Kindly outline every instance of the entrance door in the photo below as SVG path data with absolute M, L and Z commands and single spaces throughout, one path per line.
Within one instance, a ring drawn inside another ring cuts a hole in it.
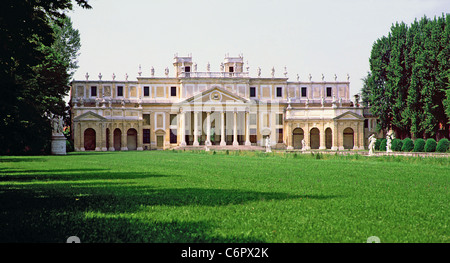
M 297 128 L 293 130 L 293 145 L 294 149 L 302 149 L 302 141 L 304 138 L 304 134 L 303 129 L 299 128 Z
M 164 136 L 162 135 L 157 135 L 157 147 L 158 149 L 162 149 L 164 146 Z
M 133 129 L 129 129 L 127 133 L 127 146 L 128 150 L 136 150 L 137 148 L 137 132 L 136 130 L 132 128 Z

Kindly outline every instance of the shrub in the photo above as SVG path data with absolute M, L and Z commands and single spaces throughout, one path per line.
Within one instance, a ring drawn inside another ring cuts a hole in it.
M 424 148 L 425 150 L 425 152 L 435 152 L 436 150 L 436 148 L 437 144 L 435 139 L 431 138 L 430 138 L 426 140 L 426 143 Z
M 375 143 L 375 150 L 378 150 L 379 152 L 380 148 L 380 147 L 382 139 L 377 139 Z
M 382 139 L 380 145 L 379 150 L 382 151 L 386 151 L 387 139 Z
M 414 147 L 413 151 L 416 152 L 424 152 L 425 140 L 424 140 L 420 138 L 418 139 L 416 139 L 414 143 Z
M 409 152 L 413 150 L 414 148 L 414 143 L 411 138 L 406 138 L 403 140 L 403 144 L 401 150 L 401 151 L 405 152 Z
M 444 139 L 439 140 L 438 145 L 437 143 L 436 151 L 439 152 L 445 152 L 449 149 L 450 145 L 450 144 L 449 140 L 444 138 Z
M 402 140 L 398 139 L 394 139 L 393 138 L 392 143 L 391 149 L 394 151 L 401 151 L 403 143 Z

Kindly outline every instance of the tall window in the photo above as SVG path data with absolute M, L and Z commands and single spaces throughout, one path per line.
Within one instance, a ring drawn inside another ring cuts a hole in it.
M 278 97 L 282 97 L 282 87 L 277 87 L 276 92 L 276 96 Z
M 97 95 L 97 86 L 91 86 L 91 97 L 96 97 Z
M 332 87 L 327 87 L 326 90 L 326 95 L 327 97 L 331 97 L 332 95 Z
M 170 125 L 177 125 L 177 114 L 170 114 Z
M 174 129 L 170 129 L 170 143 L 173 144 L 177 143 L 177 138 L 176 131 L 178 130 Z
M 256 125 L 257 123 L 257 115 L 255 114 L 249 114 L 249 120 L 250 118 L 249 123 L 251 125 Z
M 256 97 L 256 88 L 254 87 L 250 87 L 250 97 Z
M 142 124 L 146 125 L 150 125 L 150 114 L 143 114 L 143 121 L 144 123 Z
M 307 87 L 302 87 L 301 90 L 301 97 L 307 97 Z
M 150 90 L 149 86 L 144 86 L 144 96 L 150 96 Z
M 119 97 L 123 97 L 123 86 L 118 86 L 117 89 L 117 96 Z
M 277 139 L 277 143 L 283 143 L 283 129 L 277 129 L 277 136 L 278 134 Z
M 171 87 L 171 96 L 177 96 L 177 87 Z
M 250 139 L 249 137 L 251 143 L 257 143 L 257 129 L 250 129 L 250 137 L 249 135 Z
M 149 144 L 150 142 L 150 129 L 143 129 L 143 143 L 145 144 Z
M 276 114 L 276 124 L 279 125 L 283 125 L 283 114 Z

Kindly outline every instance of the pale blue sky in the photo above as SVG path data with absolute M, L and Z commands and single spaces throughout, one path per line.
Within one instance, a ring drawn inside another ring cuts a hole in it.
M 250 68 L 250 76 L 257 77 L 256 68 L 261 67 L 263 77 L 269 77 L 271 68 L 275 66 L 275 76 L 282 77 L 286 65 L 290 81 L 296 81 L 297 74 L 305 81 L 310 73 L 315 81 L 321 81 L 321 74 L 325 74 L 325 80 L 334 80 L 334 75 L 338 75 L 338 80 L 346 80 L 346 74 L 350 74 L 350 87 L 352 95 L 360 91 L 363 78 L 369 69 L 369 58 L 373 42 L 380 37 L 388 34 L 391 25 L 397 21 L 403 21 L 408 24 L 424 15 L 430 17 L 439 16 L 450 11 L 450 4 L 448 0 L 320 0 L 313 1 L 293 0 L 191 0 L 187 1 L 171 0 L 130 0 L 126 1 L 108 0 L 90 0 L 93 10 L 84 10 L 78 7 L 68 14 L 72 19 L 74 27 L 80 31 L 82 45 L 79 60 L 79 68 L 74 77 L 75 80 L 84 80 L 87 71 L 92 81 L 101 72 L 104 80 L 111 80 L 114 72 L 117 80 L 124 80 L 126 72 L 131 80 L 136 80 L 139 63 L 142 67 L 143 76 L 149 76 L 151 67 L 155 67 L 155 75 L 164 77 L 164 69 L 168 66 L 173 77 L 173 58 L 175 53 L 182 57 L 192 53 L 193 61 L 198 64 L 198 71 L 206 71 L 206 64 L 210 62 L 212 71 L 218 71 L 226 53 L 232 56 L 244 55 L 244 61 L 248 61 Z

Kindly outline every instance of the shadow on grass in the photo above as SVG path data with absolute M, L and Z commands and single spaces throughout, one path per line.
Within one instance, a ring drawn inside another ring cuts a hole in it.
M 48 161 L 44 158 L 38 158 L 25 156 L 13 157 L 4 157 L 0 156 L 0 163 L 17 162 L 44 162 Z
M 145 221 L 132 215 L 136 213 L 144 213 L 150 206 L 206 206 L 211 207 L 233 205 L 239 205 L 254 201 L 263 202 L 273 200 L 281 200 L 305 198 L 321 200 L 338 197 L 336 196 L 308 196 L 277 193 L 237 190 L 191 188 L 171 189 L 157 189 L 130 183 L 109 182 L 92 184 L 87 182 L 71 184 L 65 183 L 30 185 L 0 185 L 0 229 L 0 242 L 65 242 L 68 236 L 76 235 L 86 242 L 179 242 L 183 243 L 200 242 L 218 242 L 222 243 L 233 242 L 264 242 L 256 237 L 231 236 L 227 237 L 218 237 L 213 234 L 214 228 L 218 227 L 216 219 L 188 222 L 175 218 L 169 222 L 159 221 L 157 217 Z M 107 216 L 93 217 L 86 217 L 87 210 Z M 149 211 L 148 218 L 153 218 Z
M 33 170 L 0 168 L 0 182 L 20 182 L 43 181 L 68 181 L 91 180 L 98 180 L 109 179 L 113 180 L 122 179 L 139 179 L 155 177 L 164 177 L 169 175 L 154 174 L 149 172 L 115 172 L 108 169 L 49 169 Z

